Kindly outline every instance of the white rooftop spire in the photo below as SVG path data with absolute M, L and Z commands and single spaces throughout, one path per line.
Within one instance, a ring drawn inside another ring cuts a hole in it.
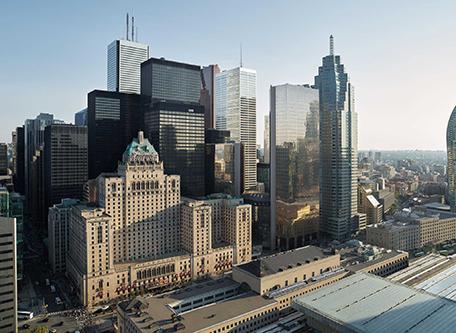
M 334 55 L 334 39 L 332 35 L 330 35 L 330 55 Z

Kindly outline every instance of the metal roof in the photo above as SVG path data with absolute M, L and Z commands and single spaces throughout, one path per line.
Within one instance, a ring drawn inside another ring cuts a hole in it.
M 453 314 L 456 310 L 456 303 L 445 298 L 435 296 L 431 294 L 366 273 L 358 273 L 327 286 L 292 300 L 292 307 L 300 311 L 330 327 L 340 332 L 405 333 L 431 332 L 435 333 L 456 332 L 456 318 Z

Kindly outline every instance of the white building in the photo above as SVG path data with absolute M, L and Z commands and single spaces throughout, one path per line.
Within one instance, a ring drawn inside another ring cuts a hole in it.
M 108 46 L 107 69 L 107 87 L 108 91 L 113 91 L 125 93 L 131 93 L 140 94 L 140 81 L 141 63 L 149 59 L 149 46 L 144 44 L 126 40 L 115 40 Z
M 244 191 L 256 190 L 257 177 L 256 154 L 256 71 L 254 70 L 239 67 L 226 71 L 224 71 L 216 75 L 216 130 L 230 130 L 230 139 L 236 142 L 245 144 L 245 168 Z

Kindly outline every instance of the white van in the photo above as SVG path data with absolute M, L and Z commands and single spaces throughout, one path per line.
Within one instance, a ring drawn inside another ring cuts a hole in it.
M 62 303 L 61 299 L 59 298 L 61 297 L 57 297 L 56 296 L 55 301 L 57 305 L 61 305 Z
M 50 284 L 50 280 L 48 279 L 45 280 L 47 286 L 51 285 Z
M 50 285 L 50 288 L 52 293 L 56 292 L 56 289 L 54 285 Z

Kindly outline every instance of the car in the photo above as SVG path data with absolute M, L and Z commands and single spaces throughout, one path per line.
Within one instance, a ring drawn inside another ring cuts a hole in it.
M 25 324 L 22 326 L 25 330 L 26 329 L 30 328 L 30 325 L 29 324 Z
M 47 317 L 43 319 L 43 322 L 48 322 L 50 319 Z
M 100 309 L 103 311 L 104 311 L 109 309 L 109 305 L 105 305 L 107 306 L 104 306 Z
M 53 328 L 49 328 L 49 332 L 54 333 L 58 332 L 57 331 L 57 330 Z
M 57 325 L 62 326 L 64 325 L 64 322 L 62 321 Z

